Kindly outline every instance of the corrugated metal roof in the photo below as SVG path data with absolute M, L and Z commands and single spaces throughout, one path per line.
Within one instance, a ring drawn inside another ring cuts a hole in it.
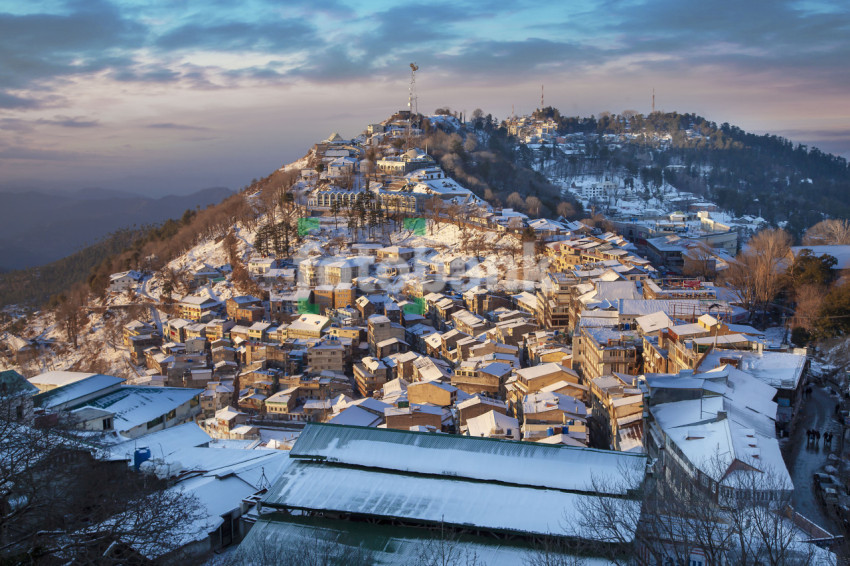
M 437 525 L 473 526 L 483 529 L 535 535 L 551 535 L 588 538 L 588 533 L 582 531 L 583 501 L 588 503 L 597 496 L 458 479 L 410 475 L 353 468 L 314 462 L 295 461 L 269 491 L 263 502 L 263 506 L 349 513 L 387 519 L 400 519 Z M 641 505 L 637 500 L 622 500 L 622 505 Z
M 285 517 L 275 514 L 271 520 L 261 520 L 254 525 L 235 553 L 240 563 L 254 564 L 295 562 L 305 557 L 299 553 L 307 549 L 329 556 L 343 556 L 366 563 L 378 565 L 417 564 L 424 558 L 449 553 L 460 564 L 485 564 L 489 566 L 514 566 L 525 563 L 534 563 L 534 549 L 519 543 L 466 535 L 447 535 L 442 540 L 436 533 L 419 529 L 328 520 L 319 521 L 295 517 Z M 544 557 L 556 563 L 572 563 L 574 555 L 561 553 L 548 547 Z M 576 562 L 589 566 L 603 566 L 611 563 L 602 559 L 586 556 L 576 557 Z
M 452 435 L 308 423 L 290 453 L 293 458 L 309 459 L 416 474 L 428 474 L 579 492 L 597 492 L 592 486 L 593 479 L 608 477 L 617 480 L 604 483 L 605 493 L 626 494 L 625 482 L 630 481 L 629 489 L 637 489 L 642 479 L 646 458 L 642 455 L 592 449 Z

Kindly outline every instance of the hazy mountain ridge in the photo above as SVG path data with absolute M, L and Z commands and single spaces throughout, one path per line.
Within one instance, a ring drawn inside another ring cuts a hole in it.
M 233 193 L 230 189 L 217 187 L 205 189 L 186 195 L 153 198 L 104 189 L 87 189 L 66 193 L 49 193 L 37 191 L 17 192 L 0 192 L 0 262 L 0 270 L 20 269 L 45 264 L 60 259 L 96 242 L 108 234 L 120 229 L 158 223 L 170 218 L 179 217 L 185 210 L 217 203 Z

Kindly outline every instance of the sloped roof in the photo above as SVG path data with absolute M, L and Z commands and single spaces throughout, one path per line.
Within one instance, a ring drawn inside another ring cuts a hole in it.
M 611 451 L 540 445 L 533 443 L 508 441 L 383 429 L 370 429 L 313 423 L 308 423 L 289 455 L 293 458 L 323 461 L 331 456 L 337 463 L 411 473 L 447 475 L 478 480 L 493 481 L 566 490 L 584 491 L 589 489 L 594 475 L 607 473 L 621 475 L 620 466 L 644 466 L 644 459 Z M 612 493 L 622 494 L 621 486 L 611 486 Z M 534 466 L 528 465 L 533 458 Z

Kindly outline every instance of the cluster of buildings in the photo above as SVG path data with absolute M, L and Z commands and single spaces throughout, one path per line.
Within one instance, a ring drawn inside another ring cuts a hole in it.
M 423 551 L 416 528 L 444 524 L 473 533 L 463 544 L 476 553 L 514 557 L 540 536 L 588 541 L 575 516 L 564 522 L 564 512 L 577 513 L 583 498 L 637 498 L 645 473 L 674 482 L 695 482 L 709 490 L 721 507 L 737 500 L 747 474 L 775 473 L 781 493 L 794 490 L 779 450 L 801 404 L 808 365 L 806 353 L 743 323 L 748 315 L 729 292 L 704 279 L 676 277 L 677 270 L 623 236 L 579 224 L 530 219 L 510 210 L 494 212 L 483 207 L 483 230 L 532 229 L 538 237 L 533 269 L 518 270 L 513 282 L 470 277 L 479 264 L 464 253 L 360 241 L 329 253 L 304 257 L 252 257 L 247 267 L 264 296 L 235 295 L 222 301 L 206 287 L 175 302 L 173 316 L 159 323 L 134 320 L 124 327 L 123 342 L 143 376 L 130 385 L 112 376 L 53 373 L 31 378 L 33 412 L 69 411 L 83 429 L 113 435 L 118 445 L 155 434 L 181 452 L 181 466 L 208 467 L 189 489 L 223 488 L 235 505 L 214 517 L 201 543 L 224 546 L 224 528 L 236 540 L 253 525 L 243 552 L 260 552 L 264 546 L 329 534 L 347 541 L 363 519 L 374 523 L 375 548 L 405 554 Z M 388 120 L 353 141 L 334 135 L 314 148 L 315 167 L 302 171 L 299 190 L 314 213 L 351 206 L 352 192 L 371 191 L 379 199 L 394 198 L 401 213 L 418 213 L 429 199 L 480 206 L 476 196 L 444 175 L 425 152 L 398 150 L 411 128 L 407 120 Z M 591 487 L 593 475 L 620 471 L 624 465 L 639 470 L 634 486 L 618 483 L 609 492 Z M 235 442 L 247 452 L 219 467 L 204 463 L 214 442 Z M 225 267 L 195 275 L 199 285 L 230 276 Z M 163 453 L 156 466 L 167 474 L 177 457 Z M 496 534 L 513 541 L 495 551 L 488 536 Z M 382 156 L 373 162 L 364 158 L 368 149 Z M 262 462 L 265 480 L 255 473 Z

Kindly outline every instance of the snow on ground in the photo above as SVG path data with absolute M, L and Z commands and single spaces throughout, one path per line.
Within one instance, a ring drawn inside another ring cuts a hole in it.
M 312 155 L 312 151 L 306 155 L 302 158 L 296 161 L 289 164 L 285 165 L 278 170 L 280 171 L 300 170 L 307 167 L 310 159 Z

